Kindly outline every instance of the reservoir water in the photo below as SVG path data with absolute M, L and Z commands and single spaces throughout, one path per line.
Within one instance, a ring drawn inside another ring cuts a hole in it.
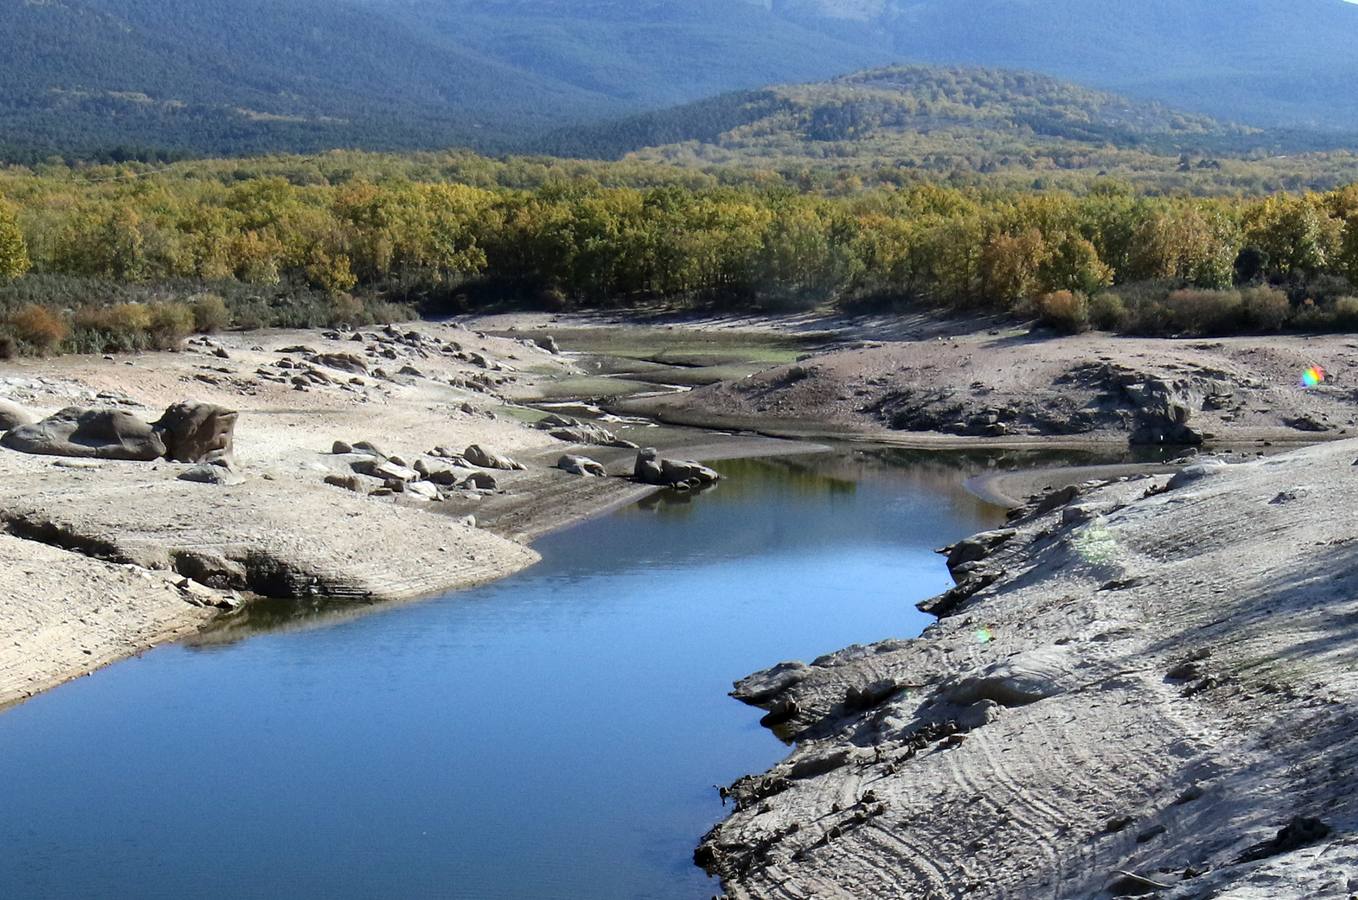
M 261 610 L 251 619 L 188 643 L 165 647 L 58 688 L 0 716 L 0 897 L 239 897 L 696 898 L 721 892 L 690 860 L 699 837 L 723 815 L 715 786 L 774 764 L 788 749 L 757 723 L 761 713 L 726 697 L 734 679 L 785 659 L 810 659 L 853 643 L 917 634 L 929 621 L 912 604 L 951 584 L 936 547 L 999 522 L 998 513 L 962 492 L 961 482 L 979 463 L 951 465 L 934 456 L 856 452 L 715 464 L 728 479 L 699 497 L 651 500 L 539 540 L 542 564 L 498 583 L 421 603 L 335 612 Z

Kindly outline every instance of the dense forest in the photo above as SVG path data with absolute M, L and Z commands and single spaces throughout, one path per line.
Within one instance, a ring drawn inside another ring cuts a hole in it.
M 33 163 L 53 154 L 85 158 L 146 158 L 156 154 L 243 155 L 277 150 L 303 153 L 340 146 L 388 150 L 469 146 L 498 151 L 514 147 L 549 129 L 775 82 L 821 78 L 889 59 L 883 48 L 868 49 L 781 18 L 753 4 L 715 0 L 538 3 L 371 0 L 217 0 L 211 3 L 180 3 L 169 0 L 65 0 L 59 3 L 0 3 L 0 159 Z
M 1069 331 L 1094 326 L 1127 332 L 1211 334 L 1283 328 L 1351 327 L 1358 312 L 1358 186 L 1328 192 L 1243 198 L 1150 197 L 1111 180 L 1093 183 L 1082 193 L 950 187 L 924 182 L 839 196 L 801 191 L 776 178 L 721 179 L 652 167 L 452 156 L 396 157 L 335 153 L 323 157 L 184 163 L 164 169 L 11 169 L 0 175 L 0 304 L 7 352 L 161 346 L 197 328 L 350 323 L 399 314 L 406 307 L 436 316 L 488 303 L 519 302 L 554 308 L 667 301 L 743 308 L 924 306 L 946 310 L 990 310 L 1035 315 Z

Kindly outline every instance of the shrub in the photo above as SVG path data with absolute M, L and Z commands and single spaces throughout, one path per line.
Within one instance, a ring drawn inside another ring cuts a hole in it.
M 340 293 L 331 297 L 329 315 L 327 324 L 336 327 L 347 325 L 365 324 L 365 307 L 362 301 L 350 294 Z
M 5 333 L 0 333 L 0 360 L 10 360 L 14 358 L 18 355 L 18 347 L 17 342 L 13 336 Z
M 1174 331 L 1202 335 L 1216 335 L 1233 333 L 1244 330 L 1246 324 L 1241 296 L 1236 290 L 1214 290 L 1186 289 L 1172 292 L 1166 299 Z
M 1036 312 L 1042 323 L 1066 334 L 1074 334 L 1087 330 L 1090 324 L 1089 304 L 1084 295 L 1069 291 L 1058 291 L 1038 297 L 1035 303 Z
M 1242 311 L 1245 324 L 1256 330 L 1273 332 L 1280 329 L 1286 321 L 1291 311 L 1291 305 L 1286 294 L 1281 291 L 1265 286 L 1245 288 L 1240 293 Z
M 1336 299 L 1332 305 L 1332 312 L 1335 326 L 1344 331 L 1358 330 L 1358 297 L 1347 296 Z
M 1121 297 L 1117 294 L 1105 291 L 1095 295 L 1089 301 L 1089 319 L 1094 328 L 1107 331 L 1118 331 L 1124 328 L 1127 318 L 1127 309 Z
M 182 303 L 158 303 L 150 305 L 149 312 L 148 342 L 150 347 L 162 350 L 177 349 L 193 331 L 195 326 L 194 310 Z
M 224 299 L 217 294 L 205 293 L 194 296 L 191 300 L 194 328 L 198 333 L 207 334 L 223 330 L 229 327 L 231 322 L 231 314 Z
M 65 322 L 48 308 L 35 304 L 27 304 L 8 316 L 8 329 L 14 338 L 39 353 L 47 353 L 56 349 L 67 336 L 68 330 Z

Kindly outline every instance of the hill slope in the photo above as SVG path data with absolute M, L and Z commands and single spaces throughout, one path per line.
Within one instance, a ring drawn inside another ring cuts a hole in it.
M 553 133 L 539 148 L 554 155 L 633 159 L 695 167 L 741 167 L 818 174 L 818 180 L 984 179 L 1022 185 L 1041 179 L 1045 184 L 1074 186 L 1098 175 L 1113 175 L 1163 189 L 1221 190 L 1328 187 L 1358 176 L 1358 161 L 1350 152 L 1298 157 L 1297 152 L 1323 147 L 1314 136 L 1261 131 L 1143 101 L 1089 89 L 1038 74 L 1005 70 L 915 65 L 878 68 L 823 82 L 732 93 L 671 109 Z M 1289 150 L 1289 156 L 1273 156 L 1280 147 Z
M 0 156 L 39 156 L 50 150 L 85 153 L 121 144 L 218 154 L 349 146 L 391 149 L 467 144 L 483 150 L 510 150 L 550 129 L 637 113 L 762 85 L 817 80 L 900 60 L 1027 69 L 1242 122 L 1358 130 L 1358 96 L 1348 88 L 1358 76 L 1358 7 L 1339 0 L 329 0 L 218 0 L 212 3 L 177 3 L 172 0 L 9 0 L 0 4 L 0 146 Z
M 794 78 L 826 77 L 883 58 L 884 51 L 818 37 L 815 31 L 748 4 L 693 0 L 679 6 L 647 0 L 632 3 L 393 0 L 326 2 L 322 0 L 234 0 L 181 4 L 165 0 L 53 0 L 41 4 L 9 0 L 0 11 L 0 143 L 80 152 L 123 143 L 221 154 L 353 145 L 384 149 L 465 144 L 494 149 L 554 126 L 688 100 L 719 91 Z
M 895 54 L 913 61 L 1029 69 L 1254 124 L 1358 129 L 1358 97 L 1350 89 L 1358 70 L 1358 6 L 1339 0 L 787 0 L 776 4 L 791 19 L 832 16 L 872 31 L 887 41 Z

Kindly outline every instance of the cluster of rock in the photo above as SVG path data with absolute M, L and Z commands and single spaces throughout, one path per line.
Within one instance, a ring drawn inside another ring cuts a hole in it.
M 721 475 L 713 469 L 693 461 L 662 459 L 654 448 L 645 448 L 638 453 L 634 467 L 634 478 L 641 483 L 672 488 L 680 490 L 695 490 L 712 485 L 721 479 Z
M 209 403 L 186 401 L 171 405 L 157 422 L 148 423 L 128 411 L 118 409 L 68 407 L 41 421 L 25 410 L 7 402 L 0 406 L 0 430 L 4 431 L 0 446 L 22 453 L 94 460 L 151 461 L 160 459 L 200 464 L 180 477 L 198 481 L 228 481 L 226 470 L 234 469 L 233 441 L 238 412 Z
M 875 414 L 895 430 L 996 438 L 1011 435 L 1075 435 L 1113 427 L 1127 432 L 1130 445 L 1200 445 L 1206 436 L 1191 424 L 1195 412 L 1203 410 L 1226 411 L 1225 420 L 1245 407 L 1227 373 L 1205 371 L 1173 380 L 1104 361 L 1080 365 L 1055 380 L 1056 387 L 1081 389 L 1088 397 L 1061 394 L 1029 398 L 1013 398 L 981 407 L 970 393 L 946 388 L 919 389 L 907 387 L 889 393 L 863 411 Z
M 627 449 L 638 449 L 638 444 L 618 438 L 611 432 L 597 424 L 555 414 L 551 414 L 533 424 L 536 429 L 547 431 L 553 438 L 573 444 L 603 446 Z
M 280 349 L 281 356 L 277 362 L 257 369 L 256 374 L 262 380 L 291 385 L 295 390 L 306 391 L 319 387 L 333 387 L 357 393 L 374 381 L 397 381 L 428 377 L 413 362 L 423 359 L 453 358 L 485 370 L 470 377 L 449 380 L 453 386 L 484 393 L 495 394 L 495 388 L 511 381 L 512 377 L 489 374 L 510 371 L 503 363 L 490 359 L 480 352 L 464 348 L 462 344 L 415 330 L 403 331 L 389 324 L 379 331 L 367 332 L 356 331 L 347 336 L 336 331 L 324 332 L 322 336 L 331 340 L 365 344 L 361 351 L 322 351 L 307 345 L 288 346 Z
M 428 455 L 439 461 L 431 462 L 422 458 L 409 462 L 403 457 L 388 453 L 372 442 L 362 441 L 351 444 L 337 440 L 332 447 L 332 454 L 358 457 L 349 462 L 350 474 L 331 474 L 324 479 L 327 484 L 372 496 L 401 495 L 408 499 L 423 501 L 441 501 L 454 491 L 478 493 L 499 491 L 498 479 L 486 469 L 509 471 L 524 469 L 522 465 L 508 457 L 473 444 L 460 454 L 439 446 Z

